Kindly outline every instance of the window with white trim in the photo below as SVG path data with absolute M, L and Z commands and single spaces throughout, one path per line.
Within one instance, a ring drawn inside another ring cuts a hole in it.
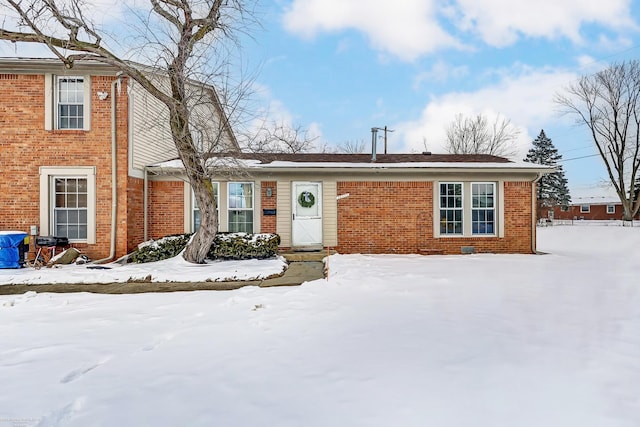
M 192 200 L 193 212 L 192 216 L 193 226 L 193 232 L 197 231 L 200 225 L 200 210 L 197 204 L 197 199 L 196 201 L 195 195 L 192 190 Z M 219 209 L 219 182 L 212 182 L 213 191 L 215 199 L 216 210 L 218 217 L 218 224 L 220 224 Z
M 606 210 L 607 214 L 615 214 L 615 205 L 611 204 L 608 204 Z
M 580 206 L 580 212 L 583 213 L 589 213 L 590 211 L 590 205 L 586 204 L 584 204 Z
M 57 76 L 56 81 L 56 96 L 55 100 L 56 108 L 56 129 L 84 129 L 84 77 L 79 77 Z
M 74 242 L 80 242 L 92 244 L 96 243 L 96 200 L 95 167 L 50 167 L 42 166 L 40 170 L 40 234 L 65 237 Z
M 80 177 L 53 177 L 52 190 L 54 203 L 52 207 L 52 228 L 55 236 L 68 237 L 69 240 L 86 240 L 87 236 L 88 218 L 87 179 Z
M 240 232 L 253 233 L 253 222 L 254 214 L 253 210 L 254 202 L 253 198 L 254 192 L 254 182 L 228 182 L 228 232 Z
M 477 235 L 491 235 L 495 234 L 495 183 L 471 183 L 471 190 L 472 204 L 471 209 L 472 219 L 471 223 L 472 227 L 472 234 Z
M 440 183 L 440 234 L 447 235 L 463 235 L 463 183 Z

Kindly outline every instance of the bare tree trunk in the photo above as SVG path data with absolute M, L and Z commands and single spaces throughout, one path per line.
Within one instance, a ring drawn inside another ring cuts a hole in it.
M 200 219 L 201 223 L 199 228 L 194 235 L 191 242 L 186 247 L 183 257 L 189 262 L 200 263 L 204 262 L 214 239 L 218 228 L 216 208 L 216 202 L 214 196 L 213 187 L 210 180 L 204 177 L 199 179 L 194 179 L 190 181 L 192 187 L 200 210 Z

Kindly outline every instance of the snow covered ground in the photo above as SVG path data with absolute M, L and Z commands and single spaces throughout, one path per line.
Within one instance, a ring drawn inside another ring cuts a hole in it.
M 332 255 L 329 278 L 290 288 L 244 288 L 232 291 L 121 295 L 27 293 L 20 296 L 0 296 L 0 426 L 406 426 L 467 427 L 636 427 L 640 425 L 640 228 L 572 226 L 539 229 L 539 249 L 550 255 L 392 256 Z
M 29 267 L 20 269 L 0 269 L 0 285 L 19 284 L 92 283 L 123 283 L 129 281 L 177 282 L 243 280 L 254 280 L 280 274 L 286 269 L 286 261 L 281 257 L 265 260 L 217 261 L 210 261 L 205 264 L 194 264 L 186 262 L 180 255 L 169 260 L 139 264 L 125 264 L 111 263 L 103 265 L 58 265 L 51 268 L 34 269 Z

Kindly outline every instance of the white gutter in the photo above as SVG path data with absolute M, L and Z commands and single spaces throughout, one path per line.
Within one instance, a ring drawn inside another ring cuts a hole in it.
M 119 86 L 121 81 L 121 77 L 120 74 L 111 84 L 111 139 L 112 171 L 112 198 L 111 221 L 110 253 L 108 257 L 94 261 L 95 264 L 103 263 L 112 259 L 115 257 L 116 236 L 117 222 L 117 147 L 116 102 L 116 86 Z
M 544 174 L 542 172 L 538 172 L 536 178 L 532 182 L 532 238 L 531 245 L 532 253 L 535 254 L 537 253 L 537 249 L 536 245 L 537 241 L 537 199 L 536 188 L 537 184 Z
M 148 238 L 148 167 L 144 166 L 144 173 L 143 196 L 143 241 L 147 242 Z

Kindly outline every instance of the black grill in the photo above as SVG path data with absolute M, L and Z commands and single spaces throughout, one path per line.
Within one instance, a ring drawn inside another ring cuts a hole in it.
M 35 240 L 35 245 L 42 247 L 64 247 L 69 245 L 69 241 L 67 237 L 45 236 L 37 236 Z

